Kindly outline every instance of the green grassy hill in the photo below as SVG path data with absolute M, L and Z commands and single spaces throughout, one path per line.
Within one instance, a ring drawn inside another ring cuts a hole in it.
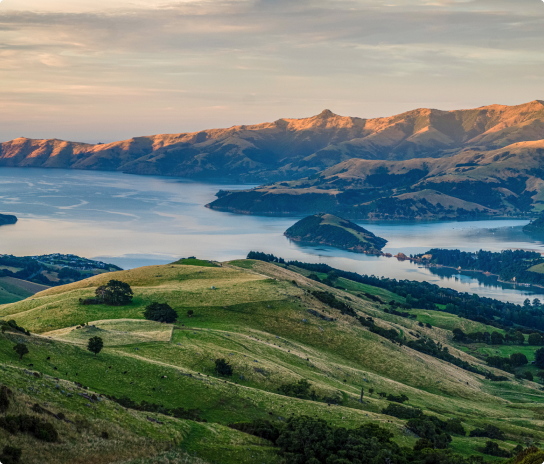
M 467 353 L 452 343 L 452 329 L 481 330 L 482 325 L 440 312 L 413 310 L 418 319 L 404 318 L 383 312 L 383 305 L 357 294 L 365 293 L 399 301 L 404 299 L 390 292 L 340 279 L 340 290 L 309 279 L 298 270 L 257 261 L 243 260 L 214 265 L 196 260 L 183 264 L 147 267 L 96 276 L 81 282 L 48 289 L 21 302 L 0 306 L 0 319 L 13 320 L 33 333 L 30 337 L 9 331 L 0 336 L 0 382 L 15 392 L 7 414 L 36 414 L 54 424 L 61 438 L 57 443 L 45 443 L 23 434 L 11 435 L 0 426 L 0 452 L 8 443 L 23 449 L 23 463 L 132 462 L 281 463 L 271 442 L 228 428 L 227 424 L 263 419 L 282 424 L 291 416 L 305 415 L 324 419 L 331 425 L 354 428 L 366 423 L 378 424 L 393 433 L 396 444 L 413 448 L 417 438 L 406 430 L 406 421 L 381 413 L 391 403 L 377 394 L 407 395 L 406 404 L 443 419 L 460 418 L 467 432 L 490 423 L 497 426 L 507 435 L 500 447 L 511 450 L 517 445 L 544 441 L 544 411 L 539 403 L 542 393 L 539 384 L 510 377 L 510 382 L 491 382 L 482 376 L 392 342 L 368 330 L 354 318 L 316 299 L 312 291 L 329 291 L 340 301 L 350 305 L 358 316 L 372 317 L 379 327 L 398 329 L 408 340 L 423 336 L 442 342 L 452 353 L 486 370 L 505 374 L 484 365 L 483 355 Z M 135 298 L 129 306 L 81 305 L 78 300 L 93 297 L 95 288 L 114 278 L 131 284 Z M 144 320 L 143 311 L 150 302 L 169 303 L 180 316 L 175 324 L 161 324 Z M 107 398 L 114 397 L 161 405 L 167 409 L 182 408 L 186 411 L 177 418 L 156 412 L 144 412 L 125 407 Z M 310 381 L 318 399 L 314 400 L 283 396 L 278 389 L 303 379 Z M 454 435 L 451 448 L 462 455 L 477 455 L 487 439 Z M 85 340 L 97 334 L 105 340 L 105 347 L 96 357 L 85 349 Z M 215 359 L 224 358 L 233 366 L 234 374 L 226 379 L 215 374 Z M 21 339 L 30 351 L 20 362 L 12 346 Z M 29 410 L 36 403 L 64 420 Z M 432 328 L 419 326 L 420 322 L 433 321 Z M 364 402 L 359 402 L 361 388 L 365 389 Z

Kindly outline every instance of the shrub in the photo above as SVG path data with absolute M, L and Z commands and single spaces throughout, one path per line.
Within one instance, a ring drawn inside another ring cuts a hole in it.
M 390 403 L 387 407 L 382 410 L 382 414 L 384 414 L 402 419 L 410 419 L 419 417 L 423 414 L 420 409 L 403 406 L 399 404 Z
M 315 391 L 310 392 L 311 383 L 310 383 L 305 379 L 301 379 L 297 382 L 283 385 L 278 388 L 278 392 L 286 396 L 298 398 L 303 399 L 310 399 L 308 398 L 316 399 Z
M 233 375 L 233 369 L 229 362 L 224 359 L 217 359 L 215 362 L 215 372 L 219 375 L 225 377 L 229 377 Z
M 510 355 L 511 364 L 517 367 L 528 364 L 528 361 L 525 355 L 521 353 L 514 353 Z
M 488 423 L 483 429 L 477 428 L 471 431 L 469 435 L 471 437 L 484 437 L 488 438 L 501 440 L 505 440 L 505 434 L 497 427 Z
M 456 418 L 454 419 L 449 419 L 446 426 L 445 431 L 449 433 L 464 436 L 466 435 L 466 431 L 462 425 L 462 423 L 460 419 Z
M 2 454 L 0 454 L 0 461 L 4 464 L 19 464 L 22 454 L 22 449 L 14 447 L 8 445 L 4 447 Z
M 480 450 L 482 453 L 498 457 L 510 457 L 511 453 L 507 450 L 501 449 L 497 443 L 492 441 L 487 441 L 485 447 Z
M 6 386 L 2 386 L 0 389 L 0 413 L 4 413 L 8 410 L 10 402 L 9 398 L 12 394 L 12 393 Z
M 527 371 L 523 373 L 523 375 L 526 380 L 533 381 L 534 379 L 533 374 L 529 371 Z
M 420 437 L 432 441 L 435 449 L 446 449 L 452 440 L 451 436 L 447 433 L 445 431 L 447 427 L 447 423 L 434 416 L 421 415 L 420 417 L 408 420 L 406 427 Z
M 390 401 L 402 404 L 407 401 L 410 399 L 406 396 L 407 395 L 402 394 L 398 396 L 392 395 L 394 394 L 390 394 L 387 396 L 387 400 Z
M 175 322 L 178 317 L 176 311 L 172 308 L 166 303 L 161 303 L 153 302 L 147 306 L 144 312 L 144 317 L 148 320 L 167 323 L 171 323 Z
M 535 355 L 535 363 L 537 367 L 542 368 L 544 369 L 544 348 L 539 348 L 541 349 L 536 350 Z
M 257 419 L 253 422 L 249 423 L 244 422 L 242 423 L 237 423 L 229 424 L 228 427 L 248 434 L 256 436 L 260 438 L 268 440 L 275 444 L 280 434 L 280 430 L 273 424 L 270 421 Z
M 20 415 L 16 416 L 6 416 L 0 418 L 0 428 L 4 429 L 9 433 L 13 435 L 20 433 L 26 433 L 31 435 L 40 440 L 48 442 L 56 442 L 58 439 L 58 434 L 53 425 L 49 423 L 43 423 L 37 417 L 25 415 Z

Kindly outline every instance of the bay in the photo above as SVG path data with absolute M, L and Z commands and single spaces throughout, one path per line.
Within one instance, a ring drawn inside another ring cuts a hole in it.
M 365 274 L 431 282 L 454 289 L 519 303 L 529 296 L 544 299 L 544 289 L 520 287 L 497 282 L 496 278 L 477 273 L 459 273 L 455 270 L 428 268 L 394 259 L 356 254 L 330 247 L 298 245 L 283 236 L 283 232 L 301 218 L 239 215 L 207 209 L 203 206 L 213 200 L 217 191 L 250 188 L 254 185 L 224 184 L 175 178 L 130 175 L 116 172 L 83 171 L 24 168 L 0 168 L 0 213 L 15 214 L 19 219 L 17 225 L 0 227 L 0 253 L 22 256 L 52 253 L 71 253 L 89 258 L 100 259 L 126 268 L 171 262 L 181 257 L 194 256 L 222 261 L 245 257 L 250 250 L 267 252 L 288 259 L 310 262 L 324 262 L 334 267 Z M 389 241 L 383 252 L 408 254 L 423 252 L 433 247 L 454 248 L 470 251 L 481 249 L 497 251 L 510 248 L 519 248 L 543 251 L 543 242 L 523 233 L 522 228 L 528 220 L 484 220 L 465 222 L 357 222 L 362 226 Z

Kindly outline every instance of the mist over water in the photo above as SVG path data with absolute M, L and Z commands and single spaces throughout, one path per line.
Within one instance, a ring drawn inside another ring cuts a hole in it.
M 544 299 L 544 289 L 520 288 L 498 283 L 494 277 L 487 277 L 480 273 L 461 274 L 450 269 L 431 269 L 394 259 L 363 255 L 323 246 L 304 246 L 291 242 L 282 233 L 300 218 L 239 215 L 209 210 L 203 206 L 213 200 L 218 190 L 251 188 L 255 185 L 235 185 L 201 182 L 176 178 L 128 175 L 123 173 L 19 168 L 0 168 L 0 212 L 14 214 L 20 219 L 16 225 L 0 227 L 1 253 L 21 256 L 52 253 L 71 253 L 89 258 L 96 258 L 127 268 L 171 262 L 181 257 L 194 256 L 222 261 L 245 257 L 250 250 L 267 252 L 288 259 L 310 262 L 324 262 L 335 267 L 364 274 L 431 282 L 454 289 L 519 303 L 528 297 Z M 468 251 L 483 249 L 497 251 L 509 248 L 519 248 L 544 251 L 543 242 L 521 232 L 526 220 L 495 220 L 464 222 L 357 222 L 362 226 L 389 241 L 383 252 L 412 254 L 426 251 L 432 247 L 456 248 Z

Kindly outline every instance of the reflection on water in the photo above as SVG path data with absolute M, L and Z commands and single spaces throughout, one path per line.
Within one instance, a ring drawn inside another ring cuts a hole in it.
M 206 259 L 227 260 L 245 257 L 250 250 L 259 250 L 289 259 L 311 262 L 325 262 L 335 267 L 364 274 L 433 282 L 442 286 L 510 301 L 520 302 L 533 293 L 532 289 L 515 289 L 492 280 L 481 274 L 468 275 L 439 271 L 392 259 L 356 254 L 324 246 L 303 246 L 293 243 L 283 236 L 283 232 L 300 218 L 248 216 L 212 211 L 202 206 L 212 200 L 219 189 L 241 189 L 253 186 L 219 184 L 108 172 L 0 168 L 0 211 L 18 215 L 19 221 L 15 226 L 1 226 L 0 233 L 2 246 L 0 252 L 18 255 L 28 255 L 61 252 L 105 260 L 125 268 L 169 262 L 180 257 L 195 255 Z M 394 223 L 360 222 L 363 226 L 389 241 L 384 251 L 409 254 L 423 252 L 433 247 L 458 248 L 468 251 L 480 249 L 497 250 L 508 248 L 523 248 L 541 251 L 544 243 L 524 234 L 521 229 L 528 222 L 517 220 L 467 222 L 398 222 Z

